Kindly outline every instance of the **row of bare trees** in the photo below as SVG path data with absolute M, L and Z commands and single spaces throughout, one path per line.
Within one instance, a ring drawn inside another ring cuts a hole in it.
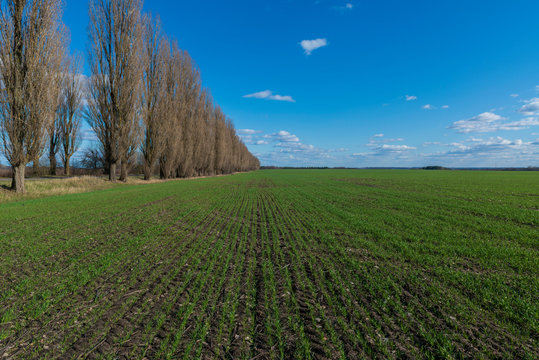
M 70 145 L 76 137 L 76 119 L 61 115 L 66 107 L 64 87 L 72 76 L 68 71 L 70 61 L 65 54 L 67 47 L 67 33 L 61 22 L 60 0 L 1 0 L 0 5 L 0 130 L 3 146 L 3 152 L 13 169 L 12 188 L 18 192 L 24 192 L 24 174 L 27 163 L 39 157 L 44 150 L 46 141 L 50 138 L 50 146 L 55 155 L 61 147 L 64 151 L 64 158 L 67 163 L 76 149 Z
M 89 33 L 90 43 L 89 62 L 92 73 L 87 111 L 87 118 L 98 137 L 110 180 L 115 180 L 117 166 L 121 165 L 120 180 L 126 181 L 129 161 L 139 148 L 143 158 L 145 179 L 149 179 L 158 164 L 161 178 L 184 177 L 219 174 L 255 169 L 259 167 L 258 161 L 247 149 L 236 134 L 232 124 L 218 107 L 214 105 L 208 90 L 202 88 L 199 71 L 187 52 L 181 51 L 176 43 L 170 40 L 163 34 L 158 20 L 141 12 L 142 0 L 95 0 L 90 2 L 90 20 Z
M 112 181 L 116 180 L 117 168 L 120 167 L 120 180 L 126 181 L 131 158 L 140 153 L 144 163 L 144 177 L 148 180 L 157 169 L 161 178 L 213 175 L 257 169 L 260 163 L 248 150 L 236 133 L 233 125 L 218 106 L 214 105 L 209 91 L 201 86 L 200 73 L 188 53 L 179 49 L 178 45 L 163 34 L 158 20 L 147 14 L 142 14 L 142 0 L 90 0 L 89 11 L 90 20 L 88 61 L 91 74 L 86 85 L 82 80 L 82 62 L 79 56 L 67 56 L 67 31 L 61 21 L 61 0 L 0 0 L 0 131 L 3 142 L 3 152 L 13 169 L 12 189 L 24 193 L 24 176 L 26 165 L 33 161 L 35 166 L 44 152 L 48 153 L 51 174 L 56 173 L 56 157 L 60 154 L 66 173 L 69 174 L 70 160 L 79 147 L 81 118 L 84 117 L 97 135 L 106 172 Z
M 56 156 L 60 152 L 67 173 L 69 173 L 69 163 L 78 146 L 83 90 L 79 75 L 81 71 L 80 60 L 66 55 L 68 38 L 67 31 L 61 21 L 61 0 L 0 0 L 0 134 L 2 138 L 3 153 L 12 167 L 12 189 L 21 193 L 25 191 L 24 180 L 26 165 L 32 161 L 36 162 L 47 148 L 51 165 L 51 171 L 56 171 Z

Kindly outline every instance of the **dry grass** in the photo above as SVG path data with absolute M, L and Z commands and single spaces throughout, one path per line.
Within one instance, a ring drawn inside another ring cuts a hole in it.
M 60 179 L 26 180 L 26 193 L 23 195 L 18 195 L 9 189 L 11 181 L 0 181 L 0 204 L 8 202 L 59 195 L 89 192 L 93 191 L 106 189 L 117 186 L 134 185 L 140 185 L 160 183 L 166 181 L 176 181 L 197 179 L 206 178 L 206 177 L 187 178 L 179 179 L 161 180 L 156 178 L 146 181 L 138 177 L 129 177 L 127 183 L 119 182 L 111 183 L 106 177 L 86 176 L 81 176 L 64 179 Z
M 0 203 L 20 200 L 37 198 L 56 195 L 78 193 L 109 188 L 116 185 L 106 181 L 104 178 L 88 176 L 84 176 L 80 177 L 75 177 L 67 179 L 25 180 L 26 188 L 26 194 L 22 195 L 18 195 L 9 190 L 10 182 L 8 181 L 4 181 L 0 182 Z

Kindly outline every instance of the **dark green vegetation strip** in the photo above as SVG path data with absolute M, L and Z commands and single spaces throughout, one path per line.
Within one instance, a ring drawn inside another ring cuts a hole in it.
M 0 355 L 9 358 L 153 358 L 157 359 L 228 358 L 240 359 L 263 358 L 539 358 L 539 276 L 539 173 L 309 170 L 276 170 L 199 180 L 114 188 L 109 190 L 0 205 Z

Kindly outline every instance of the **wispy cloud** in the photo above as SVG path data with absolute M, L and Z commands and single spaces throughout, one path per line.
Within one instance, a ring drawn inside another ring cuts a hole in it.
M 295 135 L 290 133 L 290 132 L 283 130 L 280 131 L 275 133 L 269 134 L 262 136 L 266 139 L 270 139 L 273 141 L 283 143 L 296 142 L 300 142 L 299 138 Z
M 444 105 L 440 107 L 443 109 L 448 109 L 451 107 L 448 105 Z
M 526 142 L 521 139 L 511 140 L 498 136 L 487 139 L 475 138 L 466 139 L 465 144 L 457 141 L 446 145 L 451 148 L 450 150 L 432 154 L 422 154 L 426 158 L 435 158 L 442 159 L 447 162 L 456 160 L 465 161 L 476 161 L 484 164 L 485 158 L 495 159 L 510 165 L 513 160 L 513 167 L 516 159 L 527 161 L 537 156 L 539 148 L 532 142 Z
M 354 157 L 369 158 L 378 157 L 376 158 L 385 157 L 394 158 L 397 156 L 403 156 L 411 151 L 416 150 L 416 148 L 412 146 L 405 145 L 383 144 L 374 149 L 370 152 L 355 153 L 351 155 Z
M 306 144 L 302 143 L 297 135 L 285 130 L 281 130 L 277 132 L 263 135 L 258 142 L 260 145 L 273 144 L 273 151 L 254 154 L 261 160 L 263 164 L 302 166 L 324 166 L 335 161 L 339 161 L 339 156 L 342 160 L 343 155 L 335 156 L 337 154 L 341 154 L 349 150 L 343 148 L 335 149 L 322 149 L 310 144 Z
M 411 95 L 406 95 L 406 97 L 405 95 L 406 101 L 410 101 L 417 100 L 417 96 Z
M 501 116 L 491 112 L 485 112 L 469 119 L 461 120 L 453 123 L 449 128 L 455 130 L 460 133 L 471 133 L 475 132 L 479 133 L 492 132 L 503 130 L 507 131 L 527 129 L 532 126 L 539 126 L 539 118 L 531 117 L 516 121 L 510 122 L 506 122 L 507 119 Z M 521 111 L 526 114 L 531 113 L 531 108 L 527 109 L 528 110 Z
M 499 121 L 506 120 L 501 116 L 491 112 L 485 112 L 471 118 L 457 121 L 452 124 L 449 128 L 455 130 L 460 133 L 483 132 L 489 132 L 497 130 Z
M 430 104 L 427 104 L 422 107 L 422 108 L 426 110 L 431 110 L 435 108 Z
M 347 3 L 341 6 L 335 6 L 333 7 L 334 9 L 343 11 L 348 10 L 352 10 L 354 7 L 355 6 L 351 3 Z
M 501 124 L 500 129 L 501 130 L 520 130 L 529 128 L 531 126 L 539 126 L 539 118 L 530 117 L 521 120 L 507 123 L 503 124 Z
M 532 99 L 524 101 L 525 105 L 522 106 L 519 111 L 526 116 L 530 116 L 539 115 L 539 98 L 532 98 Z
M 353 154 L 354 157 L 368 158 L 372 157 L 393 156 L 393 157 L 402 155 L 403 153 L 408 152 L 412 150 L 416 150 L 416 148 L 412 146 L 401 144 L 392 144 L 398 142 L 402 142 L 405 140 L 402 138 L 385 138 L 384 134 L 376 134 L 370 138 L 370 142 L 364 145 L 372 149 L 370 152 L 356 153 Z
M 372 136 L 369 140 L 369 143 L 365 144 L 365 146 L 373 148 L 379 148 L 383 145 L 381 144 L 386 144 L 396 142 L 401 142 L 405 140 L 402 138 L 386 138 L 384 134 L 380 133 L 381 134 L 376 134 Z
M 405 145 L 397 145 L 387 144 L 383 144 L 379 149 L 379 150 L 384 151 L 393 151 L 397 152 L 409 150 L 415 150 L 416 148 L 411 146 Z
M 328 45 L 327 39 L 325 38 L 317 38 L 319 39 L 309 40 L 304 40 L 300 42 L 301 47 L 304 49 L 306 55 L 311 55 L 314 50 L 324 47 Z
M 251 129 L 238 129 L 237 132 L 240 135 L 251 135 L 259 133 L 262 133 L 262 131 Z
M 296 102 L 295 101 L 292 97 L 287 95 L 285 96 L 274 94 L 273 91 L 269 90 L 259 92 L 242 96 L 245 98 L 251 98 L 262 99 L 278 101 L 292 102 Z
M 514 94 L 510 94 L 510 98 L 511 97 L 515 98 L 519 96 L 519 94 L 513 93 Z

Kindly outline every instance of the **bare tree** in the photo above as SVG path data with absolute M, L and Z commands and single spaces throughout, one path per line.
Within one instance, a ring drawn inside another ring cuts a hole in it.
M 47 128 L 48 142 L 49 172 L 50 175 L 56 175 L 57 165 L 57 161 L 56 157 L 60 147 L 61 138 L 60 119 L 60 112 L 63 100 L 63 89 L 68 70 L 68 60 L 65 54 L 65 47 L 61 53 L 53 59 L 55 61 L 48 65 L 53 72 L 52 82 L 49 85 L 51 100 L 52 98 L 54 109 L 54 117 Z
M 180 125 L 180 119 L 178 113 L 178 109 L 180 100 L 181 57 L 181 53 L 175 42 L 171 46 L 167 45 L 167 53 L 165 65 L 165 79 L 164 81 L 165 91 L 162 108 L 165 114 L 163 124 L 166 129 L 163 135 L 163 149 L 159 158 L 160 176 L 163 180 L 171 177 L 172 173 L 176 166 L 181 150 L 181 145 L 182 129 Z
M 61 144 L 61 154 L 64 167 L 65 175 L 70 176 L 70 159 L 77 150 L 80 145 L 80 140 L 81 114 L 84 97 L 83 88 L 83 79 L 81 74 L 82 66 L 82 61 L 80 56 L 75 55 L 69 60 L 67 70 L 64 79 L 60 108 L 58 112 L 58 121 L 59 140 Z
M 98 139 L 100 146 L 100 150 L 102 154 L 104 171 L 109 174 L 110 180 L 115 180 L 116 169 L 111 169 L 113 162 L 113 158 L 117 159 L 118 150 L 117 141 L 113 141 L 113 123 L 111 119 L 107 102 L 107 92 L 102 90 L 107 89 L 108 83 L 106 77 L 95 75 L 89 78 L 87 93 L 88 91 L 87 105 L 84 111 L 84 117 L 95 133 Z M 114 159 L 114 166 L 116 163 Z
M 136 158 L 136 153 L 141 141 L 141 133 L 140 114 L 135 110 L 132 114 L 127 117 L 127 121 L 123 121 L 120 128 L 119 147 L 120 151 L 121 171 L 119 180 L 125 182 L 127 181 L 128 172 L 132 159 Z
M 57 154 L 59 150 L 60 140 L 60 125 L 58 115 L 50 124 L 47 131 L 48 139 L 48 147 L 49 169 L 49 175 L 56 176 L 57 168 Z
M 205 118 L 206 115 L 205 110 L 208 96 L 208 92 L 204 88 L 200 93 L 196 100 L 195 116 L 193 123 L 193 133 L 192 135 L 194 140 L 193 149 L 193 170 L 195 176 L 201 176 L 203 173 L 205 165 L 205 156 L 207 140 L 205 136 L 206 125 Z
M 216 106 L 214 110 L 214 141 L 215 147 L 214 156 L 215 154 L 214 163 L 214 174 L 219 175 L 225 173 L 225 168 L 226 145 L 226 118 L 220 107 Z
M 90 83 L 90 90 L 91 104 L 87 116 L 90 124 L 98 135 L 105 153 L 105 157 L 110 166 L 109 177 L 111 181 L 116 180 L 116 165 L 122 160 L 122 180 L 126 180 L 127 162 L 130 154 L 137 145 L 139 138 L 138 120 L 137 107 L 140 94 L 141 63 L 140 59 L 141 25 L 140 26 L 142 0 L 91 0 L 89 12 L 90 22 L 89 28 L 90 48 L 88 57 L 93 79 Z
M 98 149 L 92 148 L 88 148 L 83 153 L 80 161 L 80 165 L 85 168 L 94 170 L 95 174 L 98 170 L 104 166 L 104 160 L 101 151 Z
M 193 175 L 194 167 L 195 128 L 196 115 L 197 111 L 197 102 L 201 89 L 200 73 L 194 64 L 189 54 L 185 51 L 181 53 L 181 59 L 180 76 L 178 80 L 179 84 L 180 95 L 177 99 L 178 103 L 179 126 L 181 127 L 182 136 L 180 145 L 181 149 L 179 155 L 176 173 L 176 177 L 188 177 Z
M 203 137 L 204 139 L 203 145 L 204 144 L 202 157 L 201 161 L 202 175 L 213 175 L 214 173 L 215 146 L 214 139 L 214 125 L 215 121 L 213 114 L 213 101 L 209 92 L 209 90 L 206 91 L 203 117 L 204 127 L 203 125 L 204 131 Z
M 55 72 L 51 65 L 56 63 L 55 59 L 62 53 L 65 46 L 65 30 L 61 22 L 61 0 L 0 0 L 0 78 L 4 90 L 0 95 L 0 127 L 3 144 L 3 152 L 13 169 L 12 188 L 19 193 L 25 193 L 24 177 L 26 164 L 37 156 L 43 150 L 46 130 L 53 118 L 55 103 L 49 87 L 54 80 Z
M 144 173 L 144 179 L 149 180 L 155 163 L 161 154 L 165 143 L 165 115 L 164 109 L 165 93 L 165 63 L 168 43 L 162 37 L 159 19 L 154 21 L 150 15 L 144 15 L 143 20 L 143 68 L 142 107 L 143 131 L 143 138 L 141 149 L 144 161 L 143 169 Z

